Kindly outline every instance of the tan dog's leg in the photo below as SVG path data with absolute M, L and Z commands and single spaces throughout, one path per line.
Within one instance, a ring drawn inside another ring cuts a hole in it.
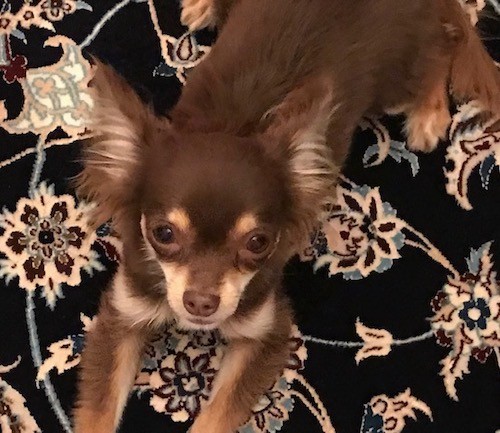
M 245 337 L 246 332 L 231 336 L 228 348 L 215 381 L 210 402 L 204 407 L 191 428 L 190 433 L 233 433 L 251 417 L 251 411 L 260 398 L 272 385 L 282 371 L 290 354 L 288 345 L 291 328 L 291 314 L 286 306 L 272 307 L 266 310 L 265 305 L 262 310 L 239 329 L 247 328 L 250 332 L 246 335 L 254 333 L 267 319 L 271 319 L 262 329 L 267 328 L 264 335 L 259 336 L 251 335 L 259 339 Z M 267 313 L 274 316 L 266 317 Z
M 80 379 L 74 419 L 74 433 L 112 433 L 116 431 L 124 408 L 138 370 L 143 347 L 147 338 L 145 332 L 139 328 L 132 328 L 125 323 L 111 303 L 109 292 L 103 297 L 95 326 L 88 334 L 80 365 Z
M 445 71 L 440 78 L 436 78 L 435 82 L 426 89 L 407 112 L 408 116 L 405 127 L 407 134 L 407 141 L 408 147 L 412 150 L 427 152 L 434 150 L 437 147 L 439 140 L 445 138 L 448 127 L 451 121 L 451 117 L 449 111 L 449 103 L 447 91 L 447 77 Z

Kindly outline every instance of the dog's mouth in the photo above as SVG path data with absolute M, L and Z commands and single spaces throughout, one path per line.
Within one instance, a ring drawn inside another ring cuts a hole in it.
M 203 319 L 195 318 L 191 319 L 188 319 L 188 321 L 196 325 L 208 325 L 206 326 L 214 325 L 215 323 L 215 322 Z
M 212 330 L 218 328 L 220 325 L 219 321 L 193 317 L 191 318 L 183 317 L 178 319 L 178 324 L 183 328 L 187 330 Z

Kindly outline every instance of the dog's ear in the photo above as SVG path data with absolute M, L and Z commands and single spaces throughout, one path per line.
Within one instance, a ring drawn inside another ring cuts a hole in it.
M 311 78 L 290 92 L 280 104 L 269 111 L 266 117 L 267 128 L 264 133 L 263 141 L 271 145 L 275 154 L 281 159 L 285 161 L 291 182 L 292 198 L 295 211 L 293 231 L 299 229 L 302 235 L 308 236 L 309 232 L 317 223 L 319 217 L 324 211 L 326 204 L 330 203 L 334 197 L 335 185 L 339 172 L 339 167 L 335 165 L 333 158 L 332 151 L 327 142 L 327 133 L 330 122 L 338 107 L 335 103 L 333 86 L 330 77 L 320 76 Z
M 77 195 L 95 201 L 96 206 L 93 215 L 93 224 L 100 224 L 119 213 L 125 202 L 130 199 L 134 187 L 143 148 L 146 144 L 145 135 L 154 124 L 154 114 L 142 101 L 129 84 L 110 67 L 94 59 L 95 67 L 95 74 L 91 82 L 90 90 L 94 103 L 89 126 L 94 136 L 85 143 L 83 151 L 83 159 L 84 169 L 76 179 Z

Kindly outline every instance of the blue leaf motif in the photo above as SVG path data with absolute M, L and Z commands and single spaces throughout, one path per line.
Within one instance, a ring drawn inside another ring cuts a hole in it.
M 27 44 L 27 40 L 25 34 L 20 30 L 16 28 L 11 31 L 11 35 L 20 40 L 25 44 Z
M 71 335 L 67 338 L 70 338 L 73 342 L 73 355 L 78 355 L 79 353 L 80 355 L 83 350 L 84 344 L 84 338 L 85 338 L 83 334 L 74 334 L 76 335 Z
M 92 6 L 82 0 L 78 0 L 76 3 L 76 9 L 79 10 L 86 10 L 92 12 L 93 10 Z
M 163 62 L 162 62 L 155 68 L 153 72 L 153 76 L 170 77 L 175 76 L 176 70 L 176 69 L 170 66 Z
M 371 164 L 370 160 L 375 156 L 377 155 L 379 148 L 380 147 L 376 144 L 375 144 L 368 147 L 363 156 L 363 163 L 366 167 L 370 165 Z
M 489 250 L 492 242 L 491 241 L 484 244 L 476 250 L 472 248 L 471 249 L 469 257 L 466 260 L 469 272 L 476 275 L 479 271 L 479 266 L 481 258 L 485 252 Z
M 404 159 L 409 162 L 411 168 L 413 178 L 418 174 L 420 168 L 418 158 L 413 152 L 409 151 L 403 142 L 392 140 L 390 146 L 389 155 L 399 163 Z
M 383 419 L 379 414 L 374 414 L 372 409 L 370 405 L 366 404 L 364 408 L 364 412 L 362 422 L 360 433 L 384 433 L 384 424 Z
M 403 160 L 409 161 L 413 177 L 415 177 L 418 173 L 420 168 L 418 158 L 413 152 L 409 151 L 403 142 L 391 140 L 388 155 L 398 163 L 399 163 Z M 378 143 L 368 147 L 363 156 L 363 163 L 365 167 L 368 167 L 381 164 L 385 159 L 377 160 L 377 156 L 381 150 Z
M 496 163 L 495 158 L 493 154 L 491 154 L 481 162 L 479 170 L 482 186 L 485 190 L 487 190 L 489 186 L 490 177 Z

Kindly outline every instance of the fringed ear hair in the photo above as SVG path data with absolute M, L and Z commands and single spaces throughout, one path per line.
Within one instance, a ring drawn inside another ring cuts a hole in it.
M 94 224 L 101 224 L 120 213 L 125 203 L 132 198 L 142 148 L 145 144 L 144 135 L 149 126 L 153 124 L 154 114 L 142 101 L 132 88 L 111 67 L 95 60 L 95 75 L 91 82 L 91 92 L 95 103 L 89 124 L 95 136 L 85 143 L 83 151 L 84 169 L 76 179 L 77 194 L 94 201 L 95 205 L 93 216 Z
M 334 101 L 333 85 L 330 77 L 321 76 L 308 79 L 304 84 L 291 91 L 285 98 L 282 103 L 275 107 L 266 114 L 265 121 L 268 125 L 264 135 L 264 140 L 274 142 L 278 149 L 281 158 L 285 158 L 291 180 L 292 196 L 294 210 L 294 220 L 291 227 L 297 236 L 297 229 L 302 237 L 308 237 L 310 232 L 317 224 L 326 204 L 331 203 L 334 197 L 334 188 L 339 172 L 339 167 L 335 165 L 330 147 L 327 141 L 326 137 L 331 118 L 335 113 L 338 107 Z

